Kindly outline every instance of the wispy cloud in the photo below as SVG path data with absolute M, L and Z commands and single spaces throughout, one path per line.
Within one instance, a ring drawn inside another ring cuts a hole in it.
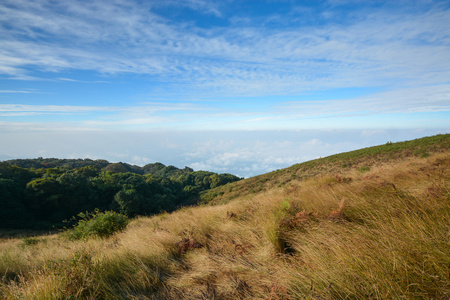
M 13 94 L 26 94 L 41 93 L 36 91 L 22 90 L 0 90 L 0 93 Z
M 35 123 L 48 123 L 48 129 L 62 127 L 54 126 L 54 122 L 61 122 L 58 116 L 63 114 L 71 117 L 67 119 L 71 127 L 98 129 L 116 128 L 145 130 L 151 128 L 178 128 L 198 130 L 206 128 L 210 130 L 229 129 L 261 129 L 290 128 L 301 126 L 309 127 L 311 123 L 320 119 L 319 125 L 323 127 L 338 128 L 335 118 L 345 118 L 352 116 L 401 114 L 450 112 L 450 86 L 445 84 L 439 85 L 421 86 L 398 89 L 391 91 L 383 91 L 357 97 L 339 99 L 313 100 L 304 95 L 298 101 L 293 96 L 291 101 L 284 102 L 276 101 L 263 105 L 249 105 L 254 100 L 245 98 L 230 107 L 227 102 L 205 101 L 193 101 L 189 100 L 174 102 L 161 101 L 143 102 L 137 105 L 123 106 L 28 105 L 20 104 L 0 104 L 0 117 L 8 117 L 12 127 L 14 122 L 24 122 L 20 117 L 34 117 L 45 116 L 42 120 L 34 118 Z M 367 126 L 372 121 L 357 120 L 361 126 Z M 396 120 L 391 121 L 378 126 L 392 126 Z M 323 122 L 324 118 L 334 119 L 334 122 Z M 448 122 L 441 122 L 443 126 L 449 126 Z M 36 127 L 30 124 L 30 128 Z
M 138 106 L 121 107 L 84 106 L 56 105 L 34 105 L 12 104 L 0 104 L 0 117 L 4 117 L 7 121 L 3 121 L 0 125 L 4 127 L 28 130 L 44 129 L 54 131 L 58 131 L 64 128 L 91 130 L 100 129 L 115 129 L 122 128 L 123 130 L 148 128 L 148 126 L 153 126 L 156 128 L 163 128 L 174 127 L 182 124 L 186 124 L 198 118 L 203 119 L 210 113 L 212 113 L 212 118 L 218 114 L 218 110 L 188 103 L 182 103 L 170 104 L 159 102 L 148 102 Z M 66 116 L 65 120 L 61 120 L 60 115 Z M 33 117 L 33 121 L 29 121 L 28 117 Z
M 368 96 L 359 97 L 351 99 L 344 99 L 313 101 L 295 101 L 282 104 L 278 108 L 280 114 L 297 114 L 300 116 L 311 117 L 315 116 L 332 115 L 353 114 L 362 112 L 374 114 L 397 113 L 432 112 L 450 112 L 450 85 L 440 85 L 438 86 L 429 86 L 399 89 L 394 91 L 377 92 Z
M 93 84 L 98 83 L 111 83 L 110 81 L 98 80 L 93 81 L 81 80 L 69 78 L 58 78 L 55 80 L 68 82 L 83 83 Z
M 399 8 L 392 10 L 380 8 L 362 10 L 350 21 L 340 24 L 331 23 L 320 26 L 269 28 L 252 23 L 236 27 L 203 29 L 189 23 L 176 22 L 154 12 L 153 8 L 163 5 L 157 2 L 139 3 L 132 1 L 53 2 L 49 1 L 12 1 L 6 0 L 0 8 L 2 30 L 0 51 L 3 58 L 1 62 L 3 74 L 18 78 L 29 73 L 28 65 L 54 72 L 66 69 L 92 70 L 106 74 L 127 73 L 147 74 L 157 77 L 159 81 L 175 85 L 185 93 L 188 85 L 188 90 L 205 93 L 221 93 L 252 96 L 302 93 L 307 91 L 348 87 L 428 84 L 445 83 L 450 77 L 449 43 L 447 21 L 450 17 L 450 9 L 437 4 L 424 11 L 404 10 L 401 17 L 397 14 Z M 208 1 L 167 1 L 166 6 L 182 5 L 219 17 L 226 18 L 220 7 Z M 330 8 L 330 13 L 337 13 Z
M 33 105 L 11 104 L 0 104 L 0 112 L 31 112 L 38 113 L 42 112 L 49 113 L 62 113 L 60 112 L 69 113 L 73 113 L 90 111 L 109 110 L 108 108 L 102 107 L 79 106 L 59 105 Z

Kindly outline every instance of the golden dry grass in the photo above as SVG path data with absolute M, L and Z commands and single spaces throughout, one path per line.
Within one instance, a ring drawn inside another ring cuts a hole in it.
M 3 277 L 0 287 L 0 295 L 6 299 L 394 299 L 448 299 L 450 295 L 450 215 L 449 172 L 450 156 L 448 152 L 440 151 L 423 158 L 413 156 L 389 161 L 372 162 L 370 169 L 361 170 L 360 166 L 318 173 L 308 178 L 296 178 L 254 193 L 244 193 L 226 204 L 188 208 L 169 214 L 133 220 L 125 231 L 107 239 L 91 239 L 87 241 L 67 241 L 56 235 L 42 236 L 37 243 L 27 245 L 20 239 L 5 239 L 0 242 L 0 273 Z M 243 182 L 227 187 L 234 193 Z

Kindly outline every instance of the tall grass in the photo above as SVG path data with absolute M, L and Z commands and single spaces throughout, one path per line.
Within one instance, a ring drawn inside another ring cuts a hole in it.
M 322 173 L 306 178 L 291 178 L 281 184 L 261 182 L 272 186 L 255 193 L 244 193 L 225 204 L 182 209 L 178 212 L 133 220 L 124 231 L 104 239 L 94 238 L 78 241 L 69 241 L 58 235 L 35 237 L 31 243 L 21 239 L 5 239 L 0 242 L 0 298 L 11 299 L 448 299 L 450 295 L 449 267 L 450 263 L 450 213 L 449 172 L 450 156 L 447 152 L 429 151 L 429 157 L 411 156 L 398 160 L 384 160 L 370 164 L 370 168 L 360 172 L 360 165 Z M 227 197 L 235 192 L 242 183 L 238 182 L 227 189 L 222 196 Z
M 356 186 L 349 185 L 350 191 L 341 190 L 339 195 L 345 194 L 348 206 L 344 209 L 340 220 L 315 224 L 306 233 L 294 234 L 292 238 L 294 247 L 300 258 L 294 262 L 299 267 L 305 266 L 301 271 L 296 270 L 291 274 L 298 279 L 290 283 L 294 295 L 301 296 L 310 295 L 312 290 L 320 297 L 365 299 L 422 298 L 444 299 L 450 295 L 448 268 L 450 260 L 449 238 L 448 234 L 450 216 L 449 191 L 443 182 L 449 178 L 439 171 L 424 172 L 422 176 L 412 173 L 409 168 L 401 168 L 397 165 L 389 172 L 384 168 L 386 176 L 378 175 L 377 180 L 364 179 Z M 423 180 L 421 185 L 429 184 L 420 194 L 414 185 L 405 185 L 406 181 L 415 182 L 419 179 Z M 439 163 L 439 168 L 448 168 L 448 159 Z M 401 182 L 391 182 L 395 178 L 402 178 Z M 438 187 L 439 193 L 433 192 Z M 440 185 L 436 188 L 436 180 Z M 395 185 L 405 187 L 401 189 Z

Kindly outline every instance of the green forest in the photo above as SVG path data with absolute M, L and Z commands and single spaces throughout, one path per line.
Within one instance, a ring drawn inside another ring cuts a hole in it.
M 142 167 L 123 163 L 111 163 L 105 160 L 38 158 L 36 159 L 19 159 L 0 162 L 0 228 L 23 229 L 45 229 L 60 228 L 68 226 L 67 222 L 81 212 L 88 212 L 97 209 L 101 211 L 115 211 L 131 217 L 156 214 L 164 211 L 171 212 L 180 207 L 197 203 L 200 193 L 209 189 L 242 179 L 230 174 L 221 174 L 205 171 L 195 171 L 187 166 L 183 169 L 158 163 L 148 164 Z

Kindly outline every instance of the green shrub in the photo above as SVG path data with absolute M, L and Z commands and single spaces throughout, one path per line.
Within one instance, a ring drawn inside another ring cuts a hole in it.
M 370 169 L 370 166 L 363 166 L 361 167 L 357 170 L 361 173 L 367 172 L 370 171 L 371 167 Z
M 109 211 L 101 212 L 97 209 L 92 213 L 87 212 L 78 214 L 79 219 L 77 224 L 73 228 L 66 231 L 66 235 L 68 238 L 73 240 L 78 239 L 85 239 L 89 237 L 96 236 L 101 238 L 105 238 L 110 236 L 117 232 L 124 230 L 129 222 L 128 217 L 122 214 L 113 211 Z
M 27 246 L 30 246 L 35 245 L 41 242 L 45 242 L 46 241 L 45 239 L 41 239 L 36 237 L 23 237 L 20 246 L 23 248 Z

